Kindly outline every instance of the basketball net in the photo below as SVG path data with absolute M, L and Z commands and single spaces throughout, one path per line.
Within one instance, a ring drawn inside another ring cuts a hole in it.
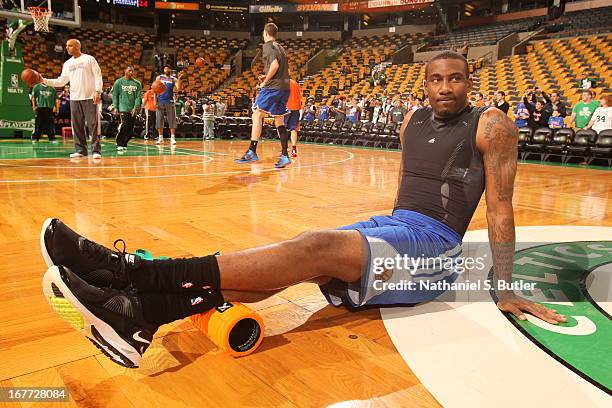
M 49 32 L 49 19 L 51 14 L 50 10 L 42 7 L 27 7 L 33 19 L 34 23 L 34 30 L 40 32 Z

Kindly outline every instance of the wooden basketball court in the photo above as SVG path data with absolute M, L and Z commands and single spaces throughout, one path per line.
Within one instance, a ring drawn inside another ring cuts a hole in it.
M 331 228 L 391 212 L 396 192 L 400 152 L 324 145 L 300 145 L 298 159 L 289 167 L 280 171 L 273 168 L 279 149 L 278 143 L 266 141 L 259 146 L 260 163 L 240 166 L 232 161 L 244 151 L 247 142 L 180 142 L 176 148 L 134 142 L 126 155 L 117 156 L 112 143 L 105 143 L 102 161 L 84 159 L 69 161 L 70 145 L 42 143 L 34 147 L 29 143 L 0 142 L 0 347 L 0 387 L 67 386 L 71 402 L 54 404 L 58 406 L 100 406 L 231 407 L 247 406 L 302 407 L 429 407 L 441 405 L 402 360 L 387 332 L 377 309 L 353 313 L 328 306 L 315 285 L 301 284 L 253 306 L 266 321 L 266 339 L 255 354 L 237 360 L 222 353 L 186 320 L 161 327 L 138 370 L 128 370 L 111 362 L 51 310 L 42 295 L 41 280 L 45 267 L 39 248 L 40 226 L 46 217 L 58 217 L 85 236 L 110 247 L 116 238 L 124 238 L 130 251 L 144 247 L 156 255 L 179 257 L 233 251 L 293 237 L 306 229 Z M 576 225 L 587 226 L 612 226 L 612 172 L 599 168 L 520 164 L 514 198 L 516 226 Z M 482 201 L 470 225 L 470 230 L 486 229 L 485 207 Z M 0 402 L 0 406 L 14 407 L 19 404 Z

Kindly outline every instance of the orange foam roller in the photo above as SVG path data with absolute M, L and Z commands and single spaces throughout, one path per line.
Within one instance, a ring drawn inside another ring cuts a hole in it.
M 213 343 L 222 350 L 233 356 L 238 357 L 249 355 L 257 349 L 263 340 L 263 335 L 265 327 L 262 318 L 250 308 L 240 303 L 232 303 L 226 302 L 224 305 L 201 314 L 191 316 L 192 323 L 201 331 L 207 334 Z

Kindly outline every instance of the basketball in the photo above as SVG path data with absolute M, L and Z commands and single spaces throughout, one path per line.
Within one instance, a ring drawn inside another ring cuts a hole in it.
M 37 84 L 41 82 L 42 82 L 42 78 L 40 74 L 36 71 L 28 68 L 28 69 L 23 70 L 21 74 L 21 77 L 24 83 L 30 87 L 32 87 Z
M 195 66 L 199 68 L 205 65 L 205 59 L 201 57 L 198 57 L 195 61 Z
M 166 87 L 164 83 L 163 82 L 159 80 L 155 80 L 151 86 L 151 87 L 156 94 L 162 94 L 166 91 Z

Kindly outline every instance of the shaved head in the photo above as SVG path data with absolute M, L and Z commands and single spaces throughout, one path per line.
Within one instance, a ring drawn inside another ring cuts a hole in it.
M 81 52 L 81 42 L 77 39 L 72 38 L 74 39 L 69 39 L 66 44 L 66 49 L 69 55 L 70 55 L 76 58 L 80 56 Z

